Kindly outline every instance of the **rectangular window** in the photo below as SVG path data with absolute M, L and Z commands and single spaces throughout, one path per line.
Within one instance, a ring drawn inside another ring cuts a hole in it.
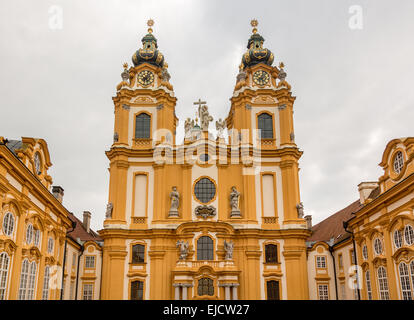
M 338 267 L 339 269 L 343 269 L 343 263 L 342 254 L 339 254 L 338 257 Z
M 75 253 L 73 253 L 72 260 L 72 267 L 74 268 L 76 265 L 77 254 Z
M 134 281 L 132 282 L 131 283 L 131 300 L 143 300 L 143 281 Z
M 145 246 L 143 245 L 138 244 L 132 246 L 132 263 L 135 264 L 140 263 L 144 263 L 145 257 Z
M 279 281 L 272 280 L 266 282 L 267 288 L 267 300 L 280 300 L 279 289 Z
M 324 256 L 317 256 L 316 259 L 316 268 L 326 268 L 326 257 Z
M 352 248 L 350 251 L 350 257 L 351 265 L 354 265 L 355 263 L 355 258 L 354 251 Z
M 266 263 L 277 263 L 278 261 L 277 249 L 277 245 L 269 244 L 267 245 L 265 245 L 265 259 Z
M 85 283 L 83 287 L 83 300 L 92 300 L 93 298 L 93 293 L 94 285 L 91 283 Z
M 329 294 L 328 285 L 326 284 L 319 284 L 318 287 L 318 292 L 319 300 L 329 300 Z
M 85 256 L 85 268 L 91 269 L 95 268 L 95 256 Z
M 71 281 L 70 286 L 69 300 L 73 300 L 74 299 L 74 295 L 75 281 Z
M 343 283 L 340 284 L 341 294 L 341 298 L 342 300 L 346 300 L 347 299 L 346 296 L 345 284 Z

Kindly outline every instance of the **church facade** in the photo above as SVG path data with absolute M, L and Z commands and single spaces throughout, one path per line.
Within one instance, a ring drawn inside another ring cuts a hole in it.
M 132 56 L 133 66 L 124 65 L 121 82 L 113 99 L 115 114 L 113 146 L 106 153 L 110 163 L 109 201 L 103 229 L 98 232 L 104 241 L 101 299 L 260 299 L 308 299 L 308 287 L 306 256 L 306 240 L 310 235 L 300 201 L 298 174 L 298 161 L 302 154 L 294 141 L 293 113 L 294 99 L 281 62 L 279 67 L 272 66 L 274 58 L 272 51 L 263 47 L 264 38 L 257 33 L 257 21 L 252 22 L 253 30 L 240 66 L 227 119 L 215 121 L 217 136 L 209 131 L 214 123 L 206 102 L 200 100 L 196 102 L 197 118 L 185 120 L 185 141 L 176 141 L 177 118 L 175 113 L 176 101 L 166 62 L 152 33 L 150 20 L 148 34 L 142 38 L 142 47 Z

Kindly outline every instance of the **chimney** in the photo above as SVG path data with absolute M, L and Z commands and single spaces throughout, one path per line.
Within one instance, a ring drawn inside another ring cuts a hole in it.
M 358 189 L 360 196 L 360 203 L 363 204 L 366 202 L 369 196 L 374 189 L 378 187 L 378 182 L 362 182 L 358 185 Z
M 305 215 L 307 216 L 304 216 L 305 221 L 306 220 L 307 225 L 307 229 L 311 230 L 312 226 L 312 216 L 310 215 Z
M 84 211 L 83 214 L 83 226 L 89 234 L 90 231 L 90 227 L 91 213 L 88 211 Z
M 62 203 L 63 200 L 64 190 L 61 186 L 53 186 L 52 189 L 52 193 L 57 200 Z

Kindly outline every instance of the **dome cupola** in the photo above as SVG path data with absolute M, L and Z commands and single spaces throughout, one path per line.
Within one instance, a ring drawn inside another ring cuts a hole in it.
M 164 61 L 164 57 L 158 49 L 157 40 L 152 33 L 152 27 L 155 22 L 151 19 L 146 23 L 149 27 L 148 32 L 142 39 L 142 47 L 136 51 L 132 57 L 132 60 L 135 67 L 143 63 L 148 63 L 158 67 L 163 67 Z
M 247 67 L 249 67 L 260 63 L 264 63 L 270 66 L 272 65 L 274 58 L 273 53 L 269 50 L 263 47 L 264 38 L 259 34 L 257 32 L 257 28 L 258 23 L 256 19 L 250 21 L 253 28 L 253 33 L 249 39 L 247 45 L 248 51 L 243 55 L 241 67 L 243 71 Z

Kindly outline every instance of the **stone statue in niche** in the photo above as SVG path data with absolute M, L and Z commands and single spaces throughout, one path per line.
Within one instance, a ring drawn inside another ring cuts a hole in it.
M 176 247 L 180 249 L 180 253 L 179 260 L 186 260 L 188 253 L 189 244 L 188 241 L 185 242 L 181 240 L 180 240 L 176 242 Z
M 225 260 L 232 260 L 233 258 L 233 251 L 234 245 L 233 241 L 229 241 L 228 243 L 225 239 L 224 244 L 224 249 L 226 252 L 225 256 Z
M 237 190 L 235 186 L 233 186 L 230 195 L 230 200 L 231 212 L 230 216 L 233 217 L 237 216 L 241 216 L 240 210 L 239 207 L 239 200 L 240 194 Z
M 302 202 L 301 201 L 298 205 L 297 203 L 296 209 L 297 207 L 298 217 L 299 218 L 303 218 L 304 214 L 304 207 Z
M 110 219 L 112 218 L 113 204 L 110 202 L 107 204 L 106 211 L 105 215 L 106 219 Z
M 219 121 L 216 121 L 216 125 L 217 135 L 218 138 L 224 138 L 224 131 L 226 128 L 226 121 L 220 118 Z
M 180 196 L 176 186 L 173 186 L 172 189 L 171 194 L 170 192 L 171 206 L 169 212 L 169 216 L 178 216 L 179 198 Z

